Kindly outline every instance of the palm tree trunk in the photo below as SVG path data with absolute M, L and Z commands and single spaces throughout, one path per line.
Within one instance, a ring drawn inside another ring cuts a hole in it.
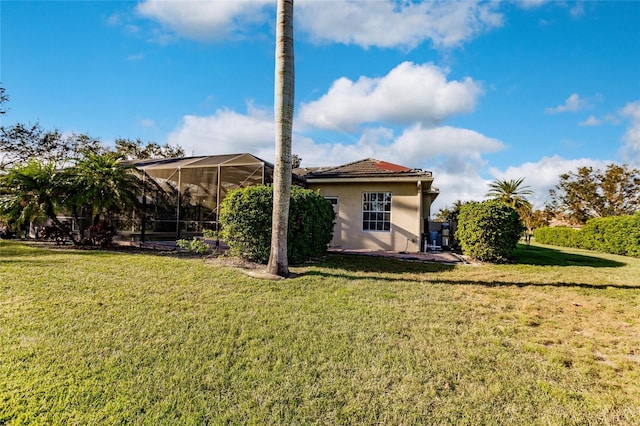
M 294 0 L 277 0 L 277 7 L 275 83 L 275 99 L 274 106 L 275 120 L 276 154 L 274 169 L 274 196 L 272 222 L 271 252 L 267 268 L 268 273 L 285 277 L 289 275 L 287 248 L 288 223 L 292 176 L 292 160 L 291 155 L 293 118 L 294 110 L 294 83 L 293 16 Z

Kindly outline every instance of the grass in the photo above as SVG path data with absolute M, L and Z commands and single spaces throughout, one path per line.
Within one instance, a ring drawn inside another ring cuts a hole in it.
M 0 424 L 351 424 L 640 424 L 640 259 L 536 246 L 518 249 L 516 263 L 509 265 L 458 266 L 332 255 L 321 263 L 294 269 L 300 277 L 280 282 L 254 280 L 241 272 L 202 261 L 141 254 L 47 250 L 15 242 L 0 241 Z

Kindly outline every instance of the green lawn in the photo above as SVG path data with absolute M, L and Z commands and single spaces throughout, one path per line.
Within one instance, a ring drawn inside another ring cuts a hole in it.
M 331 256 L 319 264 L 293 269 L 300 276 L 286 281 L 262 281 L 199 259 L 108 252 L 46 250 L 14 242 L 0 241 L 0 424 L 316 424 L 640 424 L 640 259 L 534 246 L 518 250 L 516 265 L 453 266 L 361 257 Z

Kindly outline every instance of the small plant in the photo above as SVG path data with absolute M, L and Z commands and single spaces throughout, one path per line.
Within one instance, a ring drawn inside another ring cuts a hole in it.
M 219 235 L 217 231 L 213 229 L 203 229 L 203 236 L 205 239 L 212 240 L 217 240 L 219 239 Z
M 107 247 L 112 245 L 113 239 L 117 233 L 114 227 L 105 221 L 101 221 L 96 224 L 89 227 L 89 241 L 91 245 L 103 247 Z
M 176 245 L 181 248 L 185 249 L 191 252 L 202 255 L 207 253 L 210 249 L 209 245 L 203 241 L 198 239 L 194 238 L 190 240 L 188 239 L 181 239 L 176 241 Z

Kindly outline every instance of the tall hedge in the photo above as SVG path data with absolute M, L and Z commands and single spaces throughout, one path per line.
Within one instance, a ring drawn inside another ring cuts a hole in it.
M 269 258 L 271 239 L 273 192 L 272 186 L 257 185 L 230 191 L 221 204 L 220 221 L 222 228 L 221 238 L 229 245 L 231 253 L 250 260 L 266 264 Z M 300 263 L 311 258 L 317 258 L 325 253 L 332 236 L 335 213 L 330 202 L 315 192 L 297 187 L 292 187 L 288 234 L 288 252 L 289 262 L 293 264 Z
M 458 219 L 458 225 L 455 236 L 460 243 L 463 253 L 466 255 L 482 261 L 503 262 L 510 258 L 524 230 L 524 227 L 516 210 L 501 201 L 491 200 L 490 201 L 469 203 L 461 207 Z
M 534 231 L 534 237 L 539 243 L 568 247 L 573 247 L 609 253 L 636 257 L 640 257 L 640 211 L 634 215 L 615 216 L 588 220 L 584 227 L 579 230 L 563 227 L 543 227 Z

